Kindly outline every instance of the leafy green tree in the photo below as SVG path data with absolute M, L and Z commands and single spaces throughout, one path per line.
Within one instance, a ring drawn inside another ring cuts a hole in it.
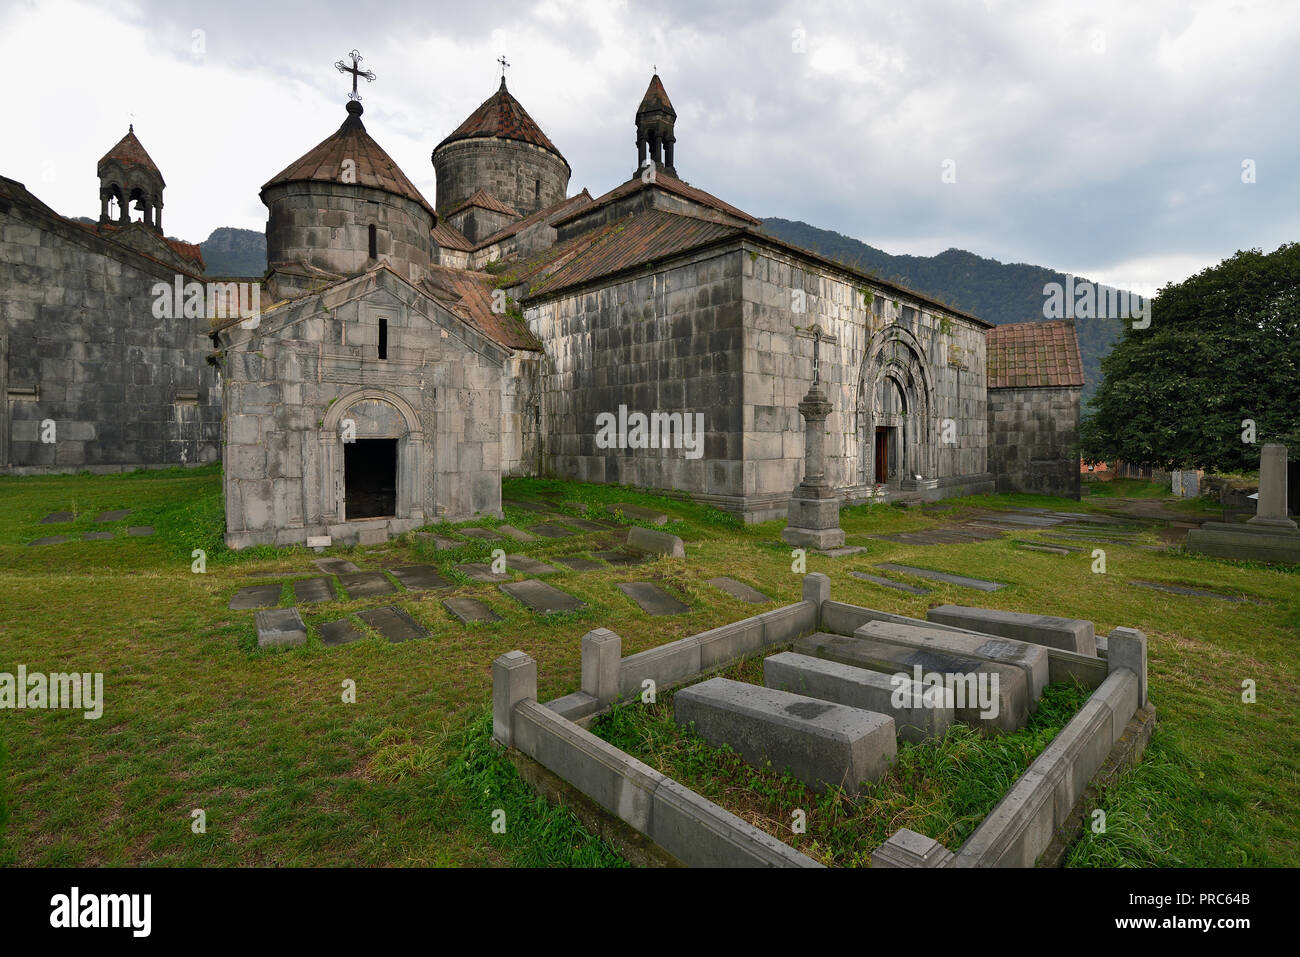
M 1226 471 L 1257 469 L 1261 444 L 1270 441 L 1295 442 L 1300 421 L 1300 243 L 1290 243 L 1267 255 L 1257 249 L 1244 251 L 1180 283 L 1164 286 L 1153 300 L 1150 327 L 1140 330 L 1127 326 L 1122 338 L 1102 361 L 1103 380 L 1091 402 L 1082 427 L 1082 450 L 1085 461 L 1121 459 L 1132 464 L 1169 468 L 1194 467 Z M 1243 440 L 1246 419 L 1254 422 L 1255 445 Z

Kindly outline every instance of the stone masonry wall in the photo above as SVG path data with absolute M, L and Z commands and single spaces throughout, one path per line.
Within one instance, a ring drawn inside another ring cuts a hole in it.
M 542 427 L 540 414 L 544 375 L 545 355 L 536 352 L 518 351 L 510 356 L 502 382 L 502 474 L 506 476 L 534 476 L 540 473 Z
M 525 321 L 547 350 L 543 420 L 546 425 L 542 466 L 547 473 L 589 482 L 626 484 L 691 493 L 702 500 L 736 505 L 742 492 L 740 345 L 742 341 L 741 256 L 735 251 L 707 250 L 674 265 L 613 282 L 601 288 L 525 304 Z M 704 413 L 703 455 L 690 460 L 685 449 L 601 449 L 596 446 L 597 416 L 605 412 L 617 415 L 621 403 L 631 413 Z
M 1023 492 L 1080 498 L 1079 448 L 1080 400 L 1081 388 L 1052 388 L 1002 388 L 989 390 L 988 420 L 990 469 L 995 474 L 997 492 Z
M 259 327 L 251 332 L 236 326 L 221 334 L 226 353 L 225 487 L 228 543 L 233 547 L 264 543 L 291 544 L 325 533 L 342 542 L 356 542 L 363 531 L 392 535 L 444 518 L 455 521 L 482 515 L 500 516 L 502 385 L 505 352 L 389 273 L 378 271 L 263 315 Z M 342 421 L 353 421 L 357 437 L 399 437 L 397 514 L 390 520 L 345 520 Z M 379 319 L 387 319 L 388 359 L 377 358 Z
M 101 239 L 75 225 L 35 215 L 16 205 L 0 211 L 0 471 L 31 473 L 85 469 L 100 472 L 148 467 L 192 465 L 215 461 L 220 455 L 220 385 L 214 368 L 205 362 L 212 347 L 206 337 L 206 318 L 156 319 L 151 289 L 157 282 L 172 284 L 177 274 L 171 268 Z M 54 421 L 54 443 L 40 441 L 44 420 Z
M 454 141 L 438 148 L 433 156 L 436 179 L 436 207 L 440 212 L 452 209 L 468 198 L 478 189 L 484 189 L 525 216 L 565 200 L 570 172 L 564 161 L 550 151 L 519 141 L 496 138 L 474 138 Z

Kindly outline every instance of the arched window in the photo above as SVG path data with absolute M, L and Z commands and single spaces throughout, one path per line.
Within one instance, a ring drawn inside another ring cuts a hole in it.
M 381 360 L 387 360 L 388 344 L 388 329 L 387 320 L 384 316 L 379 318 L 378 339 L 378 358 Z
M 369 258 L 373 259 L 377 259 L 377 230 L 375 224 L 370 224 L 368 228 Z

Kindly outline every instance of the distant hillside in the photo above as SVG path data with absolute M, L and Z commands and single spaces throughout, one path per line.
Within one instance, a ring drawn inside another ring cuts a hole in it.
M 200 244 L 208 275 L 221 277 L 262 276 L 266 269 L 267 260 L 265 234 L 252 230 L 227 227 L 221 227 L 213 230 L 208 239 Z
M 800 222 L 773 217 L 763 220 L 763 230 L 775 237 L 861 269 L 933 297 L 996 324 L 1043 320 L 1044 286 L 1047 282 L 1065 282 L 1064 274 L 1048 268 L 1026 264 L 1006 264 L 954 248 L 932 257 L 894 256 L 852 238 Z M 1113 319 L 1076 319 L 1086 383 L 1082 399 L 1086 402 L 1101 380 L 1100 361 L 1120 335 L 1123 322 Z

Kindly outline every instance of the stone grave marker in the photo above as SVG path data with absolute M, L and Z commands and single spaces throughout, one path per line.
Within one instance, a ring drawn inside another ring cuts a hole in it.
M 69 540 L 67 536 L 48 536 L 33 541 L 28 544 L 31 546 L 40 546 L 53 545 L 63 543 Z
M 331 579 L 326 577 L 307 578 L 293 582 L 293 589 L 296 603 L 303 604 L 326 602 L 334 600 L 335 596 Z
M 896 582 L 886 578 L 858 571 L 849 571 L 850 576 L 884 587 L 915 595 L 925 595 L 930 593 L 929 589 L 904 583 Z
M 477 539 L 493 541 L 501 540 L 501 536 L 494 530 L 478 527 L 466 527 L 456 529 L 457 534 L 467 537 Z
M 257 611 L 255 615 L 255 625 L 257 630 L 259 647 L 266 648 L 292 647 L 304 644 L 307 639 L 306 627 L 297 608 L 280 609 Z
M 620 512 L 627 518 L 648 522 L 652 524 L 662 526 L 667 524 L 669 519 L 668 515 L 655 509 L 628 503 L 617 503 L 606 506 L 608 512 L 616 515 Z
M 496 583 L 510 581 L 513 576 L 509 572 L 501 574 L 493 572 L 491 566 L 485 563 L 464 563 L 453 566 L 458 570 L 474 581 L 486 583 Z
M 577 598 L 536 579 L 528 579 L 520 582 L 501 584 L 500 589 L 535 612 L 544 613 L 577 611 L 587 606 Z
M 879 563 L 876 567 L 895 572 L 985 591 L 995 591 L 1007 586 L 1003 583 L 996 583 L 943 572 L 886 562 Z
M 426 565 L 410 565 L 392 568 L 388 571 L 409 591 L 415 591 L 456 587 L 453 583 L 441 577 L 434 566 Z
M 431 633 L 404 610 L 397 606 L 390 605 L 359 612 L 358 617 L 378 631 L 392 643 L 399 643 L 409 640 L 427 638 Z
M 556 562 L 576 571 L 583 571 L 600 570 L 606 566 L 601 563 L 589 559 L 578 557 L 558 557 L 554 559 Z
M 360 570 L 353 562 L 342 559 L 336 558 L 314 559 L 315 567 L 328 574 L 339 575 L 359 572 Z
M 507 524 L 502 524 L 497 530 L 520 542 L 528 542 L 535 541 L 537 537 L 523 530 Z
M 154 526 L 132 526 L 127 529 L 128 535 L 138 537 L 148 537 L 154 534 Z
M 325 646 L 336 646 L 353 642 L 359 640 L 364 637 L 364 633 L 354 625 L 351 619 L 345 618 L 318 626 L 322 642 Z
M 282 588 L 281 582 L 270 584 L 248 586 L 237 591 L 230 601 L 228 607 L 232 610 L 244 610 L 274 607 L 279 604 Z
M 639 565 L 647 561 L 646 556 L 618 550 L 595 552 L 594 556 L 612 565 L 620 567 Z
M 644 582 L 632 582 L 630 583 L 620 583 L 616 586 L 637 604 L 643 612 L 652 616 L 664 616 L 688 613 L 691 608 L 652 583 Z
M 132 509 L 120 509 L 101 512 L 94 520 L 98 523 L 102 523 L 118 521 L 126 517 L 131 514 Z
M 84 533 L 82 537 L 83 541 L 92 541 L 109 540 L 114 537 L 110 532 L 97 532 L 89 531 Z
M 65 523 L 73 521 L 76 517 L 73 512 L 63 511 L 48 514 L 40 520 L 39 524 L 48 524 Z
M 339 574 L 339 578 L 350 599 L 393 593 L 397 590 L 392 582 L 381 572 L 374 571 Z
M 536 525 L 532 527 L 531 531 L 543 537 L 554 539 L 569 537 L 575 534 L 574 529 L 553 522 Z
M 494 610 L 478 600 L 466 597 L 445 598 L 442 603 L 447 610 L 463 624 L 471 624 L 477 622 L 490 622 L 504 620 Z
M 726 577 L 715 577 L 707 580 L 709 584 L 724 591 L 737 599 L 753 604 L 759 604 L 773 601 L 770 597 L 742 582 Z
M 551 574 L 557 572 L 557 569 L 550 565 L 524 555 L 506 555 L 507 569 L 529 575 Z

